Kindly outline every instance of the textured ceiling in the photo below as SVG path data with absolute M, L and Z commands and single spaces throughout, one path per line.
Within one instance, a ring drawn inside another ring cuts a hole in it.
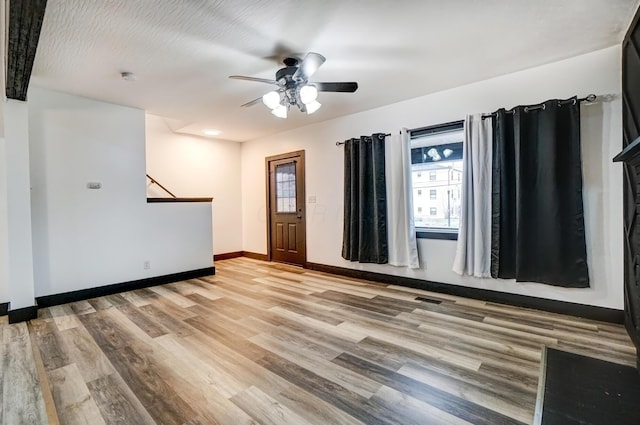
M 172 119 L 172 128 L 196 134 L 209 127 L 224 131 L 218 138 L 242 141 L 368 109 L 619 44 L 640 0 L 319 0 L 49 0 L 33 72 L 32 84 L 43 87 L 135 107 Z M 319 100 L 324 106 L 312 117 L 293 109 L 286 121 L 275 117 L 261 104 L 246 109 L 239 106 L 271 90 L 269 85 L 228 79 L 229 75 L 238 74 L 272 79 L 280 66 L 277 59 L 294 52 L 302 56 L 309 51 L 321 53 L 328 59 L 311 81 L 358 81 L 360 88 L 355 94 L 321 93 Z M 135 72 L 138 81 L 128 83 L 120 78 L 120 71 Z

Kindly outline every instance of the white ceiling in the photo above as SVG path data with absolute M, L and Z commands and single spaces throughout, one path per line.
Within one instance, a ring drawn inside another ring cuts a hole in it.
M 173 130 L 199 134 L 204 127 L 222 130 L 221 139 L 243 141 L 316 122 L 322 121 L 611 46 L 620 42 L 640 0 L 224 0 L 48 0 L 31 83 L 43 87 L 135 107 L 172 119 Z M 355 94 L 321 93 L 318 99 L 324 106 L 312 117 L 293 109 L 286 121 L 275 117 L 261 104 L 246 109 L 239 106 L 271 90 L 269 85 L 228 79 L 229 75 L 237 74 L 272 79 L 280 65 L 276 59 L 292 52 L 302 56 L 309 51 L 319 52 L 328 59 L 311 81 L 357 81 L 360 87 Z M 128 82 L 120 78 L 120 71 L 135 72 L 138 81 Z

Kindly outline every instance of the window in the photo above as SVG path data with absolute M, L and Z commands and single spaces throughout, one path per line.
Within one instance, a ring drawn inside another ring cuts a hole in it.
M 275 190 L 276 204 L 276 213 L 291 213 L 296 212 L 296 185 L 295 162 L 289 162 L 289 163 L 277 165 L 275 170 L 276 176 L 276 186 Z
M 411 153 L 412 177 L 426 172 L 429 176 L 428 180 L 413 179 L 412 185 L 415 193 L 422 194 L 422 190 L 429 190 L 429 199 L 414 200 L 415 225 L 419 237 L 433 238 L 456 239 L 460 220 L 462 175 L 463 171 L 462 153 L 464 136 L 463 121 L 411 130 Z

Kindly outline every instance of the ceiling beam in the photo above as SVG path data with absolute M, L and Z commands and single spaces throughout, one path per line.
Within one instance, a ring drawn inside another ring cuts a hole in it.
M 25 101 L 37 48 L 39 38 L 46 7 L 47 0 L 9 0 L 9 8 L 8 12 L 9 18 L 7 48 L 7 60 L 6 93 L 7 98 Z

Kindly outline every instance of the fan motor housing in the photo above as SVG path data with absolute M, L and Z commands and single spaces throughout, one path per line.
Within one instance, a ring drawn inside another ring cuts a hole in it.
M 276 73 L 276 81 L 278 81 L 284 78 L 288 81 L 291 80 L 292 75 L 298 70 L 298 66 L 288 66 L 278 70 Z M 286 77 L 289 76 L 289 78 Z

